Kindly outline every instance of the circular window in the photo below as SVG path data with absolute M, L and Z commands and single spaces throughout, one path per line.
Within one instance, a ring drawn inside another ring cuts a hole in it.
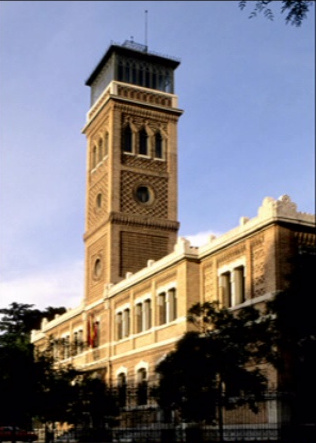
M 138 186 L 135 191 L 135 197 L 138 202 L 144 204 L 148 204 L 152 203 L 154 196 L 154 194 L 151 188 L 147 187 L 148 186 L 140 185 L 142 186 Z
M 95 278 L 99 278 L 101 276 L 102 270 L 102 263 L 100 258 L 97 258 L 94 265 L 94 276 Z
M 149 187 L 143 186 L 139 186 L 136 191 L 136 196 L 139 202 L 143 203 L 147 203 L 150 199 L 150 192 L 148 188 Z

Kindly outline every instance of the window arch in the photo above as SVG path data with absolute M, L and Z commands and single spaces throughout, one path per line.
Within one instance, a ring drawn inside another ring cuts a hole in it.
M 147 405 L 148 393 L 147 372 L 145 368 L 139 368 L 137 372 L 137 405 Z
M 148 136 L 146 131 L 143 127 L 139 133 L 139 154 L 142 155 L 148 155 Z
M 132 131 L 130 127 L 130 125 L 128 125 L 124 127 L 123 132 L 123 151 L 126 152 L 132 153 L 133 149 L 132 148 L 132 139 L 133 139 L 132 135 Z

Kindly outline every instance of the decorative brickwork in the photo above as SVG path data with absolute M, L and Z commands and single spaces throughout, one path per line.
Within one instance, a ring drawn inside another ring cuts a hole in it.
M 151 171 L 163 173 L 167 172 L 167 163 L 168 162 L 150 158 L 143 158 L 136 156 L 122 154 L 122 164 L 126 165 L 126 166 L 135 168 L 139 168 Z
M 142 127 L 145 126 L 153 133 L 158 130 L 162 131 L 162 132 L 166 137 L 168 133 L 168 123 L 170 120 L 171 116 L 168 115 L 168 120 L 165 114 L 156 110 L 150 110 L 142 108 L 129 105 L 117 105 L 116 109 L 120 110 L 121 114 L 121 123 L 122 127 L 128 124 L 132 124 L 134 130 L 137 131 Z
M 87 228 L 89 229 L 98 225 L 105 216 L 107 212 L 108 200 L 108 179 L 107 174 L 104 174 L 101 181 L 100 179 L 95 185 L 90 188 L 89 197 L 88 207 L 87 222 Z
M 243 244 L 233 248 L 226 251 L 221 254 L 220 255 L 218 259 L 218 265 L 220 266 L 224 263 L 228 263 L 245 254 L 246 248 L 245 244 Z
M 176 280 L 177 278 L 177 272 L 175 269 L 174 271 L 165 273 L 160 277 L 157 279 L 156 283 L 156 287 L 159 289 L 160 286 L 164 286 L 165 285 L 169 282 L 172 282 Z
M 214 275 L 214 269 L 213 264 L 208 264 L 203 270 L 203 294 L 204 292 L 203 300 L 208 301 L 212 302 L 217 300 L 216 289 L 216 287 L 214 287 L 214 279 L 216 279 L 216 275 Z
M 265 292 L 265 261 L 266 257 L 263 247 L 258 247 L 253 250 L 252 255 L 252 273 L 253 271 L 252 280 L 252 292 L 251 297 L 254 298 L 263 295 Z
M 87 253 L 88 260 L 87 263 L 87 268 L 88 298 L 90 302 L 100 297 L 102 293 L 106 276 L 106 252 L 107 240 L 107 235 L 103 235 L 96 242 L 89 246 Z
M 148 235 L 139 233 L 127 232 L 123 231 L 121 234 L 121 244 L 120 253 L 121 261 L 120 275 L 124 277 L 127 272 L 135 272 L 142 268 L 146 267 L 148 258 L 149 257 L 154 260 L 161 258 L 167 254 L 168 246 L 168 238 L 166 237 L 152 235 L 148 234 Z
M 157 92 L 147 91 L 136 88 L 118 84 L 117 91 L 118 96 L 129 99 L 135 101 L 140 101 L 147 104 L 152 104 L 161 106 L 172 107 L 172 99 L 165 94 Z
M 138 174 L 128 171 L 122 171 L 121 178 L 121 211 L 124 212 L 136 214 L 140 214 L 153 217 L 162 218 L 168 218 L 168 213 L 167 209 L 168 201 L 168 179 L 166 178 L 151 176 L 142 174 Z M 143 205 L 137 202 L 135 198 L 136 187 L 141 185 L 149 185 L 152 189 L 154 194 L 152 203 L 148 205 Z

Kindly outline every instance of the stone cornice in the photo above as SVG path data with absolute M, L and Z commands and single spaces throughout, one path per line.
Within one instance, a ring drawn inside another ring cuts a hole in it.
M 92 230 L 86 232 L 83 237 L 85 241 L 88 239 L 103 226 L 109 223 L 138 227 L 144 227 L 157 229 L 167 231 L 177 232 L 179 228 L 180 223 L 176 221 L 160 219 L 137 215 L 138 214 L 133 214 L 114 212 L 110 212 L 104 219 L 102 223 L 97 226 Z
M 177 95 L 163 92 L 121 82 L 112 81 L 104 91 L 88 112 L 86 118 L 86 123 L 81 132 L 85 133 L 91 123 L 111 98 L 127 104 L 133 104 L 131 105 L 139 104 L 143 107 L 145 106 L 149 108 L 160 110 L 164 112 L 169 112 L 174 114 L 181 115 L 184 111 L 177 108 Z M 135 97 L 130 98 L 131 92 L 135 92 L 140 94 L 140 98 Z M 167 104 L 162 104 L 164 99 L 166 100 Z M 126 91 L 126 97 L 121 91 Z M 153 100 L 148 100 L 150 96 Z
M 277 224 L 283 223 L 303 226 L 315 229 L 315 215 L 299 212 L 297 212 L 297 205 L 293 202 L 289 196 L 285 195 L 276 200 L 271 197 L 266 197 L 259 208 L 257 217 L 250 219 L 246 217 L 241 217 L 239 226 L 219 237 L 210 236 L 209 242 L 199 248 L 199 258 L 202 258 L 216 251 L 239 241 L 247 236 L 251 235 L 269 225 L 279 223 Z

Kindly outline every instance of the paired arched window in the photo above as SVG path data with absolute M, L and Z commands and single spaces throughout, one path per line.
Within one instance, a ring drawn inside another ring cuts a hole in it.
M 178 317 L 177 308 L 177 295 L 176 288 L 171 288 L 166 291 L 164 291 L 158 294 L 158 324 L 161 325 L 165 324 L 165 323 L 174 321 Z
M 155 158 L 163 158 L 163 140 L 161 135 L 159 131 L 155 133 L 155 137 L 154 154 Z
M 132 131 L 129 125 L 128 125 L 124 127 L 123 132 L 123 151 L 125 152 L 132 153 L 133 149 L 132 148 Z
M 142 155 L 148 155 L 148 136 L 146 131 L 143 127 L 139 133 L 139 154 Z
M 149 136 L 144 126 L 139 132 L 137 136 L 138 142 L 135 150 L 139 155 L 148 156 L 152 156 L 157 159 L 163 159 L 165 156 L 165 143 L 162 136 L 160 131 L 157 131 L 153 136 Z M 130 126 L 128 125 L 123 128 L 122 135 L 122 151 L 126 153 L 133 153 L 133 133 Z
M 107 131 L 106 131 L 104 135 L 104 137 L 100 137 L 99 139 L 93 146 L 91 154 L 91 170 L 95 169 L 103 160 L 108 154 L 109 146 L 109 135 Z

